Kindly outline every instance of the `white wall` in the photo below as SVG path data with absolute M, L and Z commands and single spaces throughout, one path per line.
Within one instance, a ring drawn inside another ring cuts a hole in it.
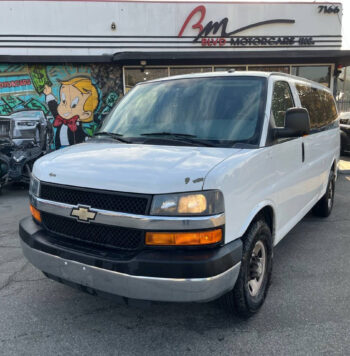
M 300 49 L 299 36 L 311 36 L 313 44 L 305 45 L 302 49 L 333 49 L 341 47 L 340 37 L 318 37 L 322 36 L 341 36 L 341 11 L 337 14 L 325 14 L 318 11 L 319 3 L 259 3 L 171 2 L 156 2 L 84 1 L 0 1 L 0 55 L 89 55 L 110 54 L 123 51 L 207 51 L 215 48 L 221 51 L 248 50 Z M 178 37 L 181 27 L 192 10 L 199 5 L 204 5 L 207 10 L 201 24 L 205 25 L 211 20 L 216 22 L 228 16 L 227 32 L 262 21 L 271 20 L 293 20 L 295 23 L 279 23 L 263 25 L 239 32 L 235 36 L 267 36 L 278 41 L 278 37 L 291 36 L 294 42 L 285 46 L 277 45 L 272 41 L 272 46 L 248 44 L 232 48 L 229 38 L 224 46 L 202 46 L 201 41 L 193 42 L 194 37 L 198 35 L 199 30 L 190 28 L 201 18 L 199 11 L 191 20 L 182 35 L 191 37 Z M 116 25 L 116 30 L 110 29 L 113 21 Z M 342 7 L 339 3 L 332 6 Z

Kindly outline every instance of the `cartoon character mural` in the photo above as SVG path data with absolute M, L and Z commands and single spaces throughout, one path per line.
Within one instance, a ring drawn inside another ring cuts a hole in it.
M 46 97 L 46 102 L 54 118 L 53 126 L 56 128 L 55 141 L 55 148 L 57 149 L 66 146 L 84 142 L 87 136 L 83 129 L 82 123 L 88 123 L 93 121 L 94 112 L 98 105 L 99 101 L 97 89 L 92 83 L 91 79 L 85 77 L 80 76 L 61 82 L 60 93 L 60 101 L 58 104 L 52 92 L 51 86 L 46 85 L 43 91 Z
M 37 64 L 33 65 L 19 64 L 0 64 L 0 115 L 9 115 L 15 112 L 29 110 L 41 110 L 53 125 L 54 131 L 54 141 L 52 149 L 56 149 L 85 141 L 87 137 L 92 136 L 97 127 L 122 95 L 122 77 L 121 68 L 111 64 L 57 65 L 51 65 Z

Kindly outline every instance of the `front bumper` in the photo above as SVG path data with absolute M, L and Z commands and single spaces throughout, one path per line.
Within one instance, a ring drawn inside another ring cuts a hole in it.
M 33 221 L 31 216 L 20 221 L 20 231 L 21 243 L 24 255 L 34 266 L 46 273 L 64 281 L 72 282 L 95 290 L 135 299 L 178 302 L 207 301 L 215 299 L 233 288 L 239 273 L 242 254 L 242 240 L 236 240 L 224 246 L 210 249 L 186 249 L 188 250 L 150 249 L 142 250 L 135 255 L 127 257 L 114 254 L 109 255 L 93 254 L 88 250 L 77 250 L 75 246 L 64 244 L 58 244 L 55 240 L 51 239 L 49 234 Z

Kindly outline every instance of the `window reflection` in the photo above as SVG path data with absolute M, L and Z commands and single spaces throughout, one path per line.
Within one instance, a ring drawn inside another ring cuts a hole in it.
M 329 124 L 334 121 L 337 117 L 337 113 L 334 100 L 331 94 L 324 90 L 322 90 L 303 84 L 298 83 L 296 86 L 302 106 L 308 110 L 310 116 L 310 120 L 311 128 L 320 128 Z
M 237 76 L 232 78 L 222 77 L 187 79 L 164 81 L 139 85 L 119 104 L 103 123 L 101 130 L 120 134 L 130 138 L 141 137 L 145 134 L 160 132 L 181 133 L 194 136 L 198 139 L 211 140 L 222 146 L 232 145 L 235 141 L 256 144 L 260 136 L 260 129 L 264 113 L 265 101 L 266 78 Z
M 274 85 L 272 100 L 271 111 L 273 118 L 277 127 L 285 127 L 285 114 L 288 109 L 294 107 L 294 104 L 290 88 L 288 83 L 283 81 L 277 81 Z

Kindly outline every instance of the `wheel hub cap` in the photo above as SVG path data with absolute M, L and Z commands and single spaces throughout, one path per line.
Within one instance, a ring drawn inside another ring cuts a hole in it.
M 261 287 L 264 278 L 266 267 L 266 250 L 265 246 L 262 241 L 259 240 L 254 247 L 251 257 L 249 267 L 248 283 L 248 287 L 249 293 L 253 296 L 257 295 Z
M 332 205 L 333 195 L 333 190 L 332 181 L 329 185 L 328 196 L 328 208 L 330 209 Z

